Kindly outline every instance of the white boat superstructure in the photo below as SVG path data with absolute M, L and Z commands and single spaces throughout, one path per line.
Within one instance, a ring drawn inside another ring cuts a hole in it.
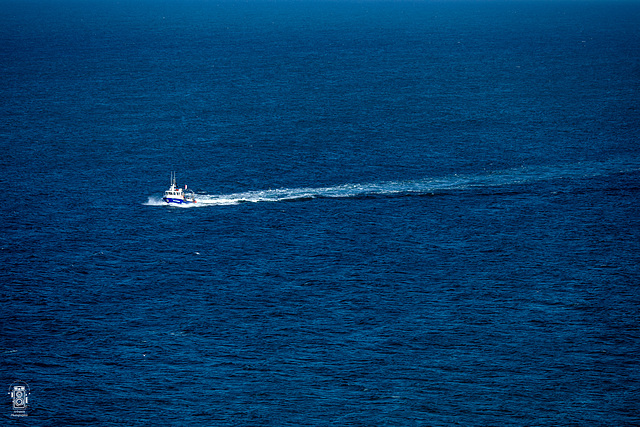
M 169 189 L 164 192 L 163 201 L 168 204 L 174 204 L 178 205 L 196 203 L 195 194 L 193 191 L 188 189 L 187 185 L 184 186 L 184 190 L 177 185 L 175 172 L 171 172 L 171 180 Z

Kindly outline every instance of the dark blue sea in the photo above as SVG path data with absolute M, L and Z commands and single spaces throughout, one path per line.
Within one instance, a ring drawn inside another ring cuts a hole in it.
M 163 0 L 0 0 L 0 181 L 4 194 L 0 210 L 0 424 L 32 426 L 640 426 L 640 1 L 585 1 Z M 198 203 L 187 208 L 165 206 L 161 200 L 172 173 L 196 192 Z M 16 401 L 14 383 L 27 386 L 28 402 Z

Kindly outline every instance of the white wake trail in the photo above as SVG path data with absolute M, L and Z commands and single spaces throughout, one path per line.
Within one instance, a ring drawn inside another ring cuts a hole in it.
M 359 184 L 348 184 L 326 187 L 307 187 L 260 190 L 226 194 L 196 194 L 197 203 L 188 207 L 236 205 L 242 203 L 274 202 L 320 198 L 348 198 L 372 196 L 417 195 L 426 195 L 444 191 L 465 190 L 473 188 L 490 188 L 499 186 L 523 184 L 563 178 L 572 179 L 587 178 L 616 173 L 638 172 L 640 168 L 636 162 L 613 160 L 602 162 L 584 162 L 572 164 L 551 166 L 523 167 L 474 175 L 453 175 L 444 177 L 402 181 L 393 181 Z M 160 197 L 150 197 L 146 205 L 156 206 L 165 204 Z
M 453 177 L 436 179 L 432 178 L 419 180 L 405 181 L 390 181 L 378 183 L 358 184 L 349 184 L 327 187 L 313 187 L 274 189 L 219 195 L 202 195 L 198 197 L 198 202 L 201 206 L 210 205 L 232 205 L 242 203 L 273 202 L 292 200 L 298 200 L 318 198 L 348 198 L 379 195 L 390 196 L 401 194 L 428 194 L 439 191 L 450 190 L 459 190 L 475 186 L 499 185 L 501 180 L 497 178 L 469 176 L 455 176 Z

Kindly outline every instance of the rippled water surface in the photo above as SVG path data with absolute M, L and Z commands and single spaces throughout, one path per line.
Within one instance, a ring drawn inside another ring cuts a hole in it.
M 0 414 L 5 423 L 39 425 L 358 425 L 432 426 L 437 425 L 639 425 L 640 177 L 638 96 L 640 61 L 637 39 L 638 2 L 359 2 L 59 1 L 0 1 L 0 140 L 3 151 L 0 179 L 5 190 L 0 237 L 0 386 L 23 380 L 30 390 L 26 419 L 17 416 L 7 393 Z M 172 170 L 196 192 L 198 203 L 188 208 L 168 207 L 160 201 Z

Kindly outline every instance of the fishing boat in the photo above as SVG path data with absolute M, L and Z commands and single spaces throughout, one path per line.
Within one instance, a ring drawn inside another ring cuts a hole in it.
M 175 172 L 171 172 L 171 183 L 169 189 L 165 191 L 162 200 L 166 203 L 170 205 L 175 205 L 192 204 L 197 202 L 195 198 L 195 193 L 191 190 L 188 189 L 187 185 L 184 186 L 184 190 L 177 185 Z

